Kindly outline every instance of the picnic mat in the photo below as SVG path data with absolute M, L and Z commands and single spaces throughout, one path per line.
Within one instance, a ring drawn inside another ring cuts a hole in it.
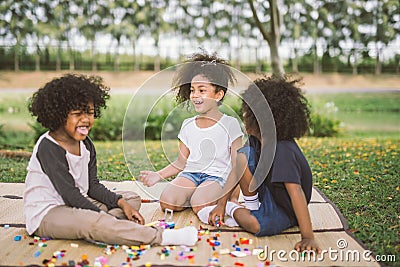
M 57 259 L 55 265 L 59 266 L 79 263 L 87 257 L 90 266 L 107 262 L 108 266 L 121 266 L 125 263 L 134 266 L 266 266 L 266 263 L 278 266 L 379 266 L 372 255 L 350 232 L 344 218 L 334 205 L 319 191 L 314 188 L 309 208 L 316 239 L 324 252 L 318 255 L 297 253 L 293 248 L 294 244 L 301 239 L 298 227 L 293 227 L 276 236 L 268 237 L 257 237 L 244 231 L 240 228 L 214 227 L 201 223 L 190 209 L 173 213 L 172 219 L 175 223 L 175 227 L 179 228 L 190 224 L 199 229 L 199 241 L 194 248 L 176 246 L 172 247 L 155 247 L 145 246 L 141 247 L 109 246 L 102 244 L 85 241 L 69 240 L 36 240 L 26 234 L 23 213 L 23 198 L 24 184 L 6 183 L 1 183 L 0 190 L 0 266 L 16 266 L 41 265 L 55 255 Z M 158 197 L 165 185 L 164 183 L 159 183 L 149 191 L 136 182 L 130 181 L 122 182 L 102 182 L 111 190 L 133 190 L 148 202 L 143 204 L 140 211 L 147 223 L 164 219 L 165 214 L 154 200 Z M 134 256 L 137 250 L 141 250 L 142 256 Z

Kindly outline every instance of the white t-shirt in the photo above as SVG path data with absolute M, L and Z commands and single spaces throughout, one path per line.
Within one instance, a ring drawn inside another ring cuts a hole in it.
M 231 155 L 230 151 L 232 143 L 238 138 L 243 136 L 243 133 L 237 119 L 233 117 L 224 114 L 217 123 L 210 127 L 206 128 L 201 128 L 197 126 L 196 121 L 197 116 L 185 120 L 182 124 L 178 137 L 187 147 L 190 151 L 190 153 L 183 171 L 188 172 L 206 173 L 206 174 L 220 177 L 226 180 L 231 170 Z

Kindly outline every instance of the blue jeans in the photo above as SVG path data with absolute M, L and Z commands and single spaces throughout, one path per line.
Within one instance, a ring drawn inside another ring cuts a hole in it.
M 260 198 L 260 206 L 258 210 L 253 210 L 249 212 L 257 219 L 260 226 L 260 231 L 254 235 L 257 236 L 270 236 L 275 235 L 292 226 L 293 226 L 285 212 L 276 203 L 269 189 L 266 184 L 262 184 L 257 190 L 259 194 Z M 243 153 L 246 157 L 248 162 L 248 166 L 252 174 L 254 174 L 256 167 L 255 152 L 253 148 L 249 146 L 243 147 L 238 150 L 238 153 Z
M 209 175 L 205 173 L 197 172 L 181 172 L 176 176 L 183 177 L 184 177 L 195 183 L 196 187 L 206 181 L 214 181 L 216 182 L 223 188 L 225 182 L 223 178 L 216 176 Z

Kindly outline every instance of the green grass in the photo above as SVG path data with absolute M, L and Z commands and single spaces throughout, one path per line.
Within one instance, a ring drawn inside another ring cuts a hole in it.
M 339 93 L 337 94 L 311 94 L 307 96 L 312 106 L 313 110 L 326 116 L 340 120 L 343 127 L 342 132 L 342 136 L 398 136 L 400 129 L 400 93 Z M 27 100 L 30 94 L 26 93 L 14 93 L 12 94 L 0 92 L 0 126 L 3 125 L 0 129 L 0 148 L 6 146 L 24 147 L 33 145 L 33 132 L 29 125 L 34 122 L 34 118 L 32 118 L 27 110 Z M 111 96 L 108 107 L 103 113 L 105 119 L 116 116 L 114 114 L 124 114 L 132 97 L 132 95 L 116 94 Z M 136 117 L 143 115 L 141 111 L 146 110 L 154 104 L 158 96 L 146 95 L 135 99 L 132 106 L 129 110 L 129 117 L 133 112 Z M 171 102 L 164 98 L 163 101 L 157 103 L 156 107 L 161 108 L 171 108 Z M 237 101 L 228 98 L 225 102 L 228 104 L 234 102 L 237 106 Z M 5 136 L 1 136 L 2 131 Z
M 364 112 L 400 112 L 400 91 L 394 92 L 383 92 L 361 93 L 344 93 L 310 94 L 306 96 L 312 104 L 316 109 L 323 109 L 326 103 L 333 102 L 337 108 L 338 107 L 339 111 Z
M 400 256 L 399 219 L 400 214 L 399 205 L 400 182 L 399 178 L 400 154 L 400 138 L 384 138 L 305 138 L 298 141 L 307 157 L 313 172 L 314 185 L 336 204 L 347 220 L 351 231 L 370 249 L 376 254 L 383 255 L 394 254 L 398 260 Z M 168 164 L 168 159 L 173 160 L 177 153 L 177 145 L 176 140 L 169 140 L 162 143 L 158 141 L 146 141 L 146 150 L 142 149 L 143 143 L 138 141 L 133 141 L 126 144 L 125 149 L 128 156 L 128 163 L 126 163 L 121 142 L 95 142 L 98 158 L 98 175 L 101 180 L 117 181 L 130 180 L 137 176 L 140 170 L 147 169 L 159 169 Z M 0 182 L 24 182 L 28 159 L 0 158 Z

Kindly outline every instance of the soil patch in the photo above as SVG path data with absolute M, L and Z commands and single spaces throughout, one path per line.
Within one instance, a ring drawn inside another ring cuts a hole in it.
M 376 90 L 400 90 L 400 77 L 395 75 L 382 75 L 378 76 L 372 75 L 351 75 L 334 73 L 332 74 L 321 74 L 317 75 L 305 73 L 298 74 L 303 77 L 304 85 L 304 89 L 309 91 L 334 89 L 336 91 L 359 90 L 371 89 Z M 69 72 L 66 71 L 62 72 L 13 72 L 0 72 L 0 90 L 5 89 L 11 90 L 16 89 L 37 89 L 41 87 L 47 82 L 56 77 L 59 77 Z M 138 88 L 148 79 L 156 73 L 149 71 L 131 72 L 79 72 L 90 75 L 96 74 L 103 77 L 106 84 L 112 88 L 119 89 Z M 262 75 L 252 73 L 248 73 L 247 76 L 252 80 Z M 166 85 L 160 81 L 161 87 Z

